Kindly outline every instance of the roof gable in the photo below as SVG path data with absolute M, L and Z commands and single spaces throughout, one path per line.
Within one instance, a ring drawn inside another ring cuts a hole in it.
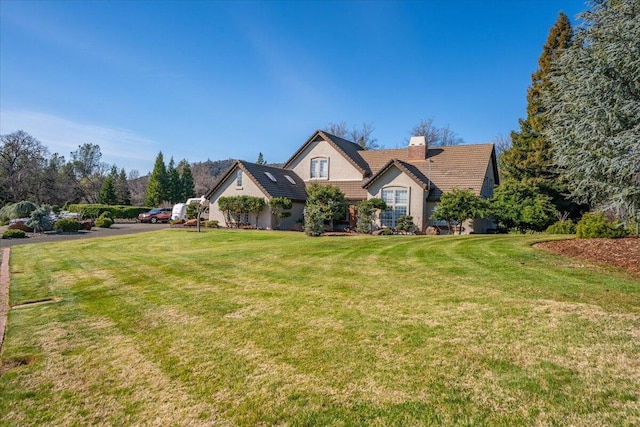
M 309 145 L 320 140 L 327 142 L 346 159 L 360 172 L 365 176 L 371 175 L 371 170 L 367 162 L 361 157 L 360 152 L 364 151 L 361 147 L 353 142 L 347 140 L 331 134 L 325 131 L 317 130 L 294 154 L 284 165 L 283 168 L 286 169 L 290 167 L 292 163 L 296 160 Z
M 305 185 L 302 179 L 293 171 L 265 165 L 259 165 L 254 163 L 238 160 L 225 174 L 211 190 L 205 196 L 208 200 L 231 176 L 232 178 L 237 170 L 242 170 L 258 187 L 264 194 L 267 198 L 278 197 L 285 197 L 293 201 L 306 201 L 306 196 Z M 294 182 L 289 181 L 285 176 L 289 176 Z M 274 182 L 267 173 L 271 175 L 275 180 Z
M 429 180 L 415 165 L 409 164 L 394 158 L 388 161 L 386 165 L 384 166 L 369 179 L 362 187 L 367 189 L 376 181 L 381 177 L 389 170 L 394 167 L 398 168 L 402 172 L 414 180 L 421 187 L 426 190 L 430 188 L 430 184 Z

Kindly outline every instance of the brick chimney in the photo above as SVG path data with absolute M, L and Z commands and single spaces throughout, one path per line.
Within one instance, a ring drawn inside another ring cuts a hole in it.
M 408 148 L 408 160 L 426 160 L 427 156 L 427 151 L 428 147 L 427 145 L 425 136 L 413 136 L 410 140 Z

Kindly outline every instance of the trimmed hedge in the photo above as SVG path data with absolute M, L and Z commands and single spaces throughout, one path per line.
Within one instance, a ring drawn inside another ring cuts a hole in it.
M 82 226 L 79 221 L 72 219 L 61 219 L 56 222 L 54 226 L 54 230 L 65 232 L 78 232 Z
M 150 207 L 115 205 L 93 204 L 69 204 L 67 207 L 67 211 L 81 214 L 83 218 L 97 218 L 106 212 L 110 214 L 113 219 L 135 219 L 141 213 L 147 212 L 154 208 Z
M 23 231 L 19 229 L 8 229 L 10 230 L 6 230 L 3 234 L 3 239 L 20 238 L 25 238 L 27 234 Z

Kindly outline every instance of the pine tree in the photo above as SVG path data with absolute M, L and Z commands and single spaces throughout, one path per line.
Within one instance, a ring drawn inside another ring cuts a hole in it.
M 261 152 L 259 152 L 259 154 L 258 158 L 256 162 L 256 164 L 261 165 L 265 165 L 266 163 L 265 159 L 264 161 L 263 153 Z
M 561 11 L 557 20 L 551 29 L 541 55 L 538 61 L 539 67 L 532 75 L 532 83 L 527 92 L 527 118 L 520 120 L 520 131 L 511 132 L 512 146 L 500 156 L 501 170 L 504 179 L 510 179 L 521 182 L 528 182 L 538 187 L 541 192 L 551 197 L 555 206 L 561 211 L 567 211 L 575 209 L 574 205 L 567 201 L 564 195 L 566 191 L 566 185 L 559 178 L 559 171 L 553 159 L 552 144 L 544 134 L 549 126 L 548 113 L 543 100 L 553 89 L 550 80 L 553 62 L 563 51 L 571 46 L 573 33 L 569 18 Z
M 183 159 L 178 165 L 178 171 L 180 172 L 181 190 L 181 201 L 185 201 L 189 198 L 196 197 L 194 180 L 190 166 L 186 159 Z
M 147 186 L 146 198 L 145 202 L 147 206 L 157 206 L 168 199 L 167 195 L 168 191 L 168 179 L 166 167 L 164 163 L 162 152 L 159 152 L 154 165 L 154 168 L 150 176 Z
M 180 201 L 184 201 L 182 197 L 182 184 L 180 175 L 178 171 L 175 166 L 175 162 L 172 156 L 167 168 L 168 184 L 168 199 L 171 204 L 177 203 Z
M 131 205 L 131 191 L 130 191 L 126 173 L 124 168 L 122 168 L 116 179 L 115 184 L 115 188 L 117 199 L 117 203 L 121 205 Z

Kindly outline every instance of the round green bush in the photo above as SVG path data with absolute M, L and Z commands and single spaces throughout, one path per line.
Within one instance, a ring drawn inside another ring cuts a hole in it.
M 77 232 L 82 226 L 79 221 L 72 219 L 60 219 L 55 223 L 54 228 L 55 230 L 65 232 Z
M 548 227 L 546 230 L 546 234 L 576 234 L 576 226 L 573 221 L 569 220 L 562 220 L 556 222 Z
M 610 221 L 603 213 L 600 212 L 596 213 L 586 213 L 578 223 L 576 226 L 576 234 L 578 238 L 619 238 L 624 237 L 629 233 L 616 221 Z
M 219 221 L 215 220 L 209 220 L 211 221 L 206 221 L 204 225 L 208 228 L 219 228 Z
M 110 218 L 106 216 L 101 216 L 95 220 L 95 226 L 101 228 L 110 228 L 112 224 L 113 226 L 114 221 Z
M 8 229 L 10 230 L 6 230 L 3 234 L 3 239 L 20 238 L 25 238 L 27 234 L 23 231 L 18 229 Z

